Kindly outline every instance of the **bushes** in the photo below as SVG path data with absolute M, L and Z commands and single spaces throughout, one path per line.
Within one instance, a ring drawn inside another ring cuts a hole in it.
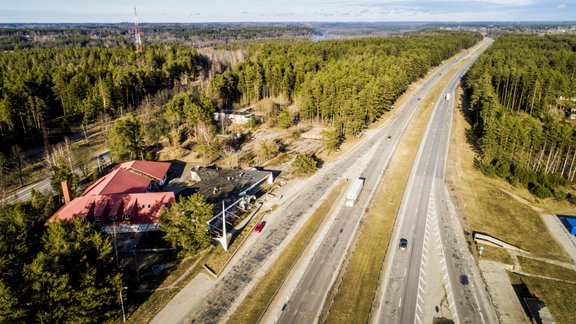
M 566 186 L 570 183 L 567 179 L 555 174 L 547 174 L 543 172 L 537 172 L 528 169 L 521 165 L 509 160 L 493 158 L 489 162 L 484 159 L 479 161 L 478 166 L 483 173 L 488 176 L 497 176 L 505 179 L 511 184 L 516 187 L 522 187 L 526 188 L 537 197 L 543 199 L 553 197 L 558 200 L 567 200 L 571 203 L 576 204 L 576 196 L 564 192 L 561 187 Z
M 318 162 L 313 155 L 305 154 L 298 154 L 292 163 L 292 165 L 295 174 L 300 175 L 306 175 L 314 173 L 318 167 Z

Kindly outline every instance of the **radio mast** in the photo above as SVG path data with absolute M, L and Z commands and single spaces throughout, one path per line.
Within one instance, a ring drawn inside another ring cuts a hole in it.
M 137 52 L 140 52 L 142 49 L 142 45 L 140 32 L 140 28 L 138 23 L 136 7 L 134 7 L 134 19 L 135 23 L 134 34 L 134 41 Z

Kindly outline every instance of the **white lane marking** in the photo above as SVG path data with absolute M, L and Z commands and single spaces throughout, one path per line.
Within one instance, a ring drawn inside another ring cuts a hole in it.
M 407 268 L 404 269 L 404 273 L 403 277 L 405 277 L 407 272 Z
M 480 304 L 477 297 L 476 290 L 473 290 L 473 295 L 477 305 L 478 305 L 478 310 L 481 310 L 480 305 Z
M 402 301 L 402 297 L 400 297 L 398 307 L 401 307 Z
M 419 314 L 415 314 L 416 318 L 415 319 L 415 324 L 417 322 L 418 323 L 422 323 L 422 322 L 419 316 L 417 315 Z

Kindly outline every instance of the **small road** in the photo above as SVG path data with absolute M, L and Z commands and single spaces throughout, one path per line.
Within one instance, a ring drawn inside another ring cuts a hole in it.
M 471 56 L 471 60 L 461 67 L 451 79 L 442 96 L 437 102 L 417 154 L 402 202 L 396 226 L 383 269 L 383 282 L 380 292 L 379 307 L 375 312 L 374 323 L 431 323 L 433 317 L 450 317 L 457 323 L 493 323 L 497 321 L 483 288 L 476 266 L 469 254 L 461 228 L 454 214 L 446 188 L 444 177 L 449 144 L 455 89 L 460 79 L 480 53 L 491 43 L 487 39 L 481 43 L 482 49 Z M 409 242 L 407 250 L 399 250 L 398 245 L 400 238 L 405 238 Z M 451 94 L 448 101 L 445 94 Z
M 32 191 L 34 190 L 44 194 L 52 191 L 50 176 L 37 182 L 20 189 L 15 192 L 8 194 L 0 203 L 6 204 L 13 203 L 19 201 L 23 201 L 30 200 Z M 108 165 L 111 161 L 108 150 L 96 154 L 91 158 L 90 162 L 94 165 Z M 78 173 L 81 171 L 75 168 L 75 172 Z

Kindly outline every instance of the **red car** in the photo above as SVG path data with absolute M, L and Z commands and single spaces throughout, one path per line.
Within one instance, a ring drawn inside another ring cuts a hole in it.
M 254 231 L 258 233 L 261 232 L 265 224 L 265 222 L 261 222 L 257 224 L 254 230 Z

